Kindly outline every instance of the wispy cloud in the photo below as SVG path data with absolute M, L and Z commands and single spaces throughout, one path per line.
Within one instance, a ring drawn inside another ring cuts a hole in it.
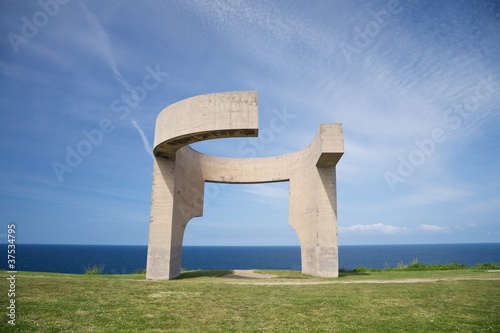
M 269 199 L 288 200 L 289 194 L 288 190 L 281 187 L 278 187 L 271 185 L 262 184 L 258 186 L 246 185 L 241 189 L 242 192 L 258 196 L 265 199 Z
M 125 79 L 119 70 L 116 64 L 115 58 L 111 44 L 108 35 L 97 17 L 87 6 L 84 1 L 81 1 L 80 4 L 85 14 L 85 16 L 90 27 L 94 32 L 100 42 L 99 44 L 101 53 L 107 62 L 109 66 L 113 72 L 116 79 L 124 88 L 127 92 L 135 94 L 135 93 L 132 87 Z
M 136 120 L 132 119 L 131 122 L 131 123 L 138 132 L 142 140 L 144 146 L 145 152 L 153 158 L 154 158 L 154 156 L 152 152 L 153 150 L 152 146 L 149 141 L 143 130 L 139 125 Z
M 469 212 L 478 213 L 483 212 L 500 211 L 500 197 L 495 197 L 493 198 L 485 199 L 484 201 L 480 202 L 470 202 L 465 205 L 462 209 L 464 212 Z
M 296 16 L 290 16 L 287 12 L 282 10 L 274 2 L 264 2 L 260 3 L 241 0 L 236 2 L 225 0 L 210 2 L 197 0 L 189 3 L 190 9 L 205 20 L 209 27 L 228 40 L 236 52 L 272 71 L 279 70 L 285 67 L 289 70 L 296 71 L 302 69 L 301 56 L 312 55 L 331 55 L 336 46 L 338 37 L 329 30 L 313 25 L 314 21 L 304 20 Z M 294 48 L 298 52 L 289 52 Z M 262 45 L 256 48 L 255 45 Z M 241 38 L 244 34 L 245 38 Z
M 433 187 L 429 186 L 421 189 L 417 189 L 413 194 L 402 195 L 397 201 L 401 204 L 411 206 L 422 206 L 431 205 L 444 202 L 461 201 L 472 194 L 468 191 L 451 187 L 447 187 L 443 186 L 439 187 Z
M 111 42 L 106 31 L 95 14 L 90 11 L 86 4 L 82 1 L 80 4 L 85 14 L 85 16 L 89 25 L 98 38 L 101 49 L 100 50 L 102 55 L 107 62 L 114 75 L 115 78 L 132 97 L 136 100 L 141 100 L 137 95 L 137 91 L 129 84 L 120 71 L 117 66 Z M 153 157 L 152 146 L 144 132 L 136 120 L 132 119 L 131 123 L 138 132 L 140 136 L 147 154 Z
M 461 231 L 465 231 L 469 229 L 475 228 L 477 226 L 476 223 L 470 223 L 464 226 L 462 225 L 455 225 L 455 227 L 456 229 Z

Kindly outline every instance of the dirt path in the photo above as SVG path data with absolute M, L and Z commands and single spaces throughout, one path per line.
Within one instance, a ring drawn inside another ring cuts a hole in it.
M 277 285 L 311 285 L 334 284 L 383 284 L 394 283 L 398 284 L 403 283 L 425 283 L 445 281 L 454 281 L 477 280 L 500 281 L 500 276 L 488 277 L 470 277 L 464 276 L 462 277 L 436 278 L 419 278 L 397 279 L 371 280 L 366 280 L 344 281 L 340 280 L 328 281 L 285 281 L 281 280 L 273 281 L 251 282 L 247 281 L 229 282 L 227 283 L 240 284 Z M 268 275 L 256 273 L 252 270 L 234 270 L 232 274 L 224 276 L 223 278 L 244 280 L 253 279 L 266 279 L 279 278 L 275 275 Z
M 224 276 L 225 278 L 234 279 L 259 279 L 276 278 L 279 276 L 275 275 L 268 275 L 256 273 L 252 270 L 233 270 L 233 273 L 228 275 Z

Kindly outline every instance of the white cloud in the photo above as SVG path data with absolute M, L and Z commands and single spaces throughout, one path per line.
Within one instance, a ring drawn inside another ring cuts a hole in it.
M 409 228 L 390 225 L 386 225 L 381 223 L 374 224 L 370 224 L 362 225 L 360 224 L 347 227 L 339 227 L 339 232 L 346 233 L 372 234 L 382 234 L 391 235 L 405 233 L 409 232 L 410 230 Z
M 422 224 L 416 229 L 418 230 L 428 232 L 449 232 L 450 230 L 450 228 L 445 226 L 446 227 L 443 227 L 435 225 Z
M 392 235 L 399 234 L 408 233 L 412 232 L 416 230 L 426 232 L 438 233 L 439 232 L 445 233 L 451 231 L 451 228 L 446 226 L 431 225 L 427 224 L 422 224 L 415 229 L 410 228 L 384 224 L 380 223 L 374 224 L 364 224 L 366 225 L 359 224 L 347 227 L 339 227 L 339 232 L 344 233 L 367 234 L 377 234 Z M 467 228 L 471 227 L 470 224 Z

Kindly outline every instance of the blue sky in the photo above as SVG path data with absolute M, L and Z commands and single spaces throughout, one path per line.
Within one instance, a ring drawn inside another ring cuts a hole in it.
M 156 116 L 166 105 L 194 95 L 224 91 L 257 90 L 259 94 L 259 127 L 266 137 L 217 140 L 195 144 L 195 148 L 205 153 L 230 157 L 275 156 L 307 147 L 321 123 L 343 123 L 346 152 L 337 167 L 339 244 L 380 244 L 500 242 L 500 3 L 496 1 L 202 1 L 111 1 L 43 0 L 0 2 L 0 215 L 0 241 L 5 242 L 8 223 L 16 223 L 19 243 L 147 245 L 152 169 L 151 147 Z M 186 230 L 184 245 L 298 245 L 297 235 L 288 224 L 288 183 L 248 185 L 207 185 L 204 217 L 191 220 Z M 273 131 L 272 120 L 278 116 L 284 125 Z

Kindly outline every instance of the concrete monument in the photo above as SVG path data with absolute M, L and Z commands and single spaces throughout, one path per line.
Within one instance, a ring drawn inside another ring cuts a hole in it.
M 256 137 L 258 133 L 258 97 L 255 91 L 243 91 L 200 95 L 177 102 L 164 109 L 157 118 L 154 145 L 154 164 L 146 279 L 172 279 L 180 275 L 183 236 L 187 224 L 192 218 L 203 216 L 204 182 L 233 183 L 245 184 L 289 181 L 289 223 L 297 232 L 301 248 L 302 273 L 322 277 L 338 277 L 338 247 L 335 167 L 344 152 L 342 124 L 321 124 L 317 133 L 311 144 L 305 149 L 281 156 L 260 158 L 227 158 L 205 155 L 191 148 L 189 144 L 203 140 L 236 137 Z

